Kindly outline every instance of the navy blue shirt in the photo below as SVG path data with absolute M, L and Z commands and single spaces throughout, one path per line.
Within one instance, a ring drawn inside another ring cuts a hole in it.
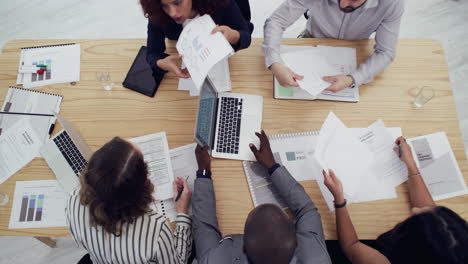
M 178 40 L 183 28 L 181 24 L 177 24 L 174 20 L 169 25 L 163 26 L 154 24 L 150 22 L 148 23 L 147 54 L 147 61 L 154 71 L 160 71 L 165 72 L 165 71 L 156 66 L 156 61 L 170 55 L 164 52 L 166 51 L 165 39 Z M 237 1 L 229 0 L 227 6 L 218 10 L 211 16 L 216 24 L 228 26 L 233 29 L 239 31 L 240 35 L 239 42 L 233 48 L 235 51 L 249 47 L 251 42 L 251 34 L 253 30 L 253 24 L 246 20 L 243 16 L 236 2 Z

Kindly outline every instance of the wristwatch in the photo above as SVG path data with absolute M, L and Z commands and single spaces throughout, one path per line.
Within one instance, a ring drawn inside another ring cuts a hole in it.
M 353 82 L 351 86 L 348 87 L 353 88 L 357 87 L 356 86 L 356 83 L 354 77 L 353 76 L 349 74 L 350 75 L 346 75 L 350 77 L 351 77 L 352 81 Z
M 211 179 L 211 171 L 209 170 L 201 169 L 196 172 L 197 179 L 198 178 L 206 178 Z

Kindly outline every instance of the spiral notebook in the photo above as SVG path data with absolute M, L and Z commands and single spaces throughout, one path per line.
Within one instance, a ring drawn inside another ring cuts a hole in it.
M 276 162 L 287 168 L 293 177 L 298 181 L 312 180 L 316 179 L 316 175 L 321 172 L 321 168 L 317 165 L 313 156 L 319 133 L 318 131 L 309 131 L 311 132 L 284 134 L 269 136 L 270 144 Z M 244 161 L 243 164 L 252 199 L 255 207 L 267 203 L 272 203 L 276 204 L 282 208 L 288 208 L 280 196 L 277 190 L 270 180 L 267 169 L 262 166 L 257 162 L 248 161 Z
M 10 86 L 4 101 L 1 111 L 6 112 L 26 113 L 47 114 L 59 113 L 63 96 L 55 94 L 17 87 Z M 46 142 L 56 120 L 56 117 L 44 116 L 16 115 L 8 114 L 0 114 L 0 136 L 16 123 L 18 121 L 22 119 L 28 119 L 30 123 L 42 142 Z
M 17 84 L 21 85 L 25 88 L 29 88 L 60 83 L 75 82 L 80 80 L 80 55 L 81 49 L 80 44 L 72 43 L 62 44 L 31 47 L 26 47 L 21 49 L 20 60 L 18 70 Z M 45 69 L 42 73 L 34 72 L 36 68 L 41 69 L 38 65 L 42 65 Z M 33 72 L 27 72 L 32 69 Z

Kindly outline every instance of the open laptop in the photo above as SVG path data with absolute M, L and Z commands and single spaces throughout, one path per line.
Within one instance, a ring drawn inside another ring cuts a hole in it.
M 45 161 L 55 174 L 58 181 L 66 192 L 70 192 L 80 187 L 79 179 L 80 173 L 86 166 L 93 152 L 91 150 L 72 123 L 55 113 L 56 118 L 64 128 L 49 140 L 41 147 L 40 152 Z
M 258 148 L 259 140 L 255 133 L 261 130 L 263 99 L 261 96 L 231 93 L 218 93 L 209 77 L 207 77 L 204 82 L 200 91 L 198 111 L 195 132 L 195 139 L 197 143 L 203 146 L 209 145 L 211 152 L 211 156 L 219 158 L 243 160 L 256 160 L 249 147 L 249 143 L 254 143 Z

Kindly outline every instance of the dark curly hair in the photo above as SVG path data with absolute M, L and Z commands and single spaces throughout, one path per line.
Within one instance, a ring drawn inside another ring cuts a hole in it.
M 148 177 L 148 169 L 141 152 L 137 151 L 133 145 L 127 141 L 119 137 L 115 137 L 94 153 L 80 178 L 81 182 L 80 199 L 81 204 L 89 206 L 91 226 L 100 225 L 108 232 L 120 237 L 121 232 L 120 228 L 123 223 L 130 222 L 150 211 L 149 206 L 153 199 L 152 195 L 154 187 Z
M 410 217 L 397 225 L 391 230 L 378 237 L 376 243 L 378 250 L 388 257 L 392 263 L 398 263 L 453 264 L 463 264 L 468 263 L 468 223 L 456 213 L 446 207 L 438 206 L 430 210 Z
M 161 0 L 140 0 L 144 15 L 149 19 L 152 23 L 160 25 L 166 25 L 170 24 L 173 20 L 166 14 L 162 7 Z M 192 9 L 197 11 L 201 15 L 207 14 L 211 15 L 215 13 L 219 8 L 227 7 L 227 0 L 192 0 Z

